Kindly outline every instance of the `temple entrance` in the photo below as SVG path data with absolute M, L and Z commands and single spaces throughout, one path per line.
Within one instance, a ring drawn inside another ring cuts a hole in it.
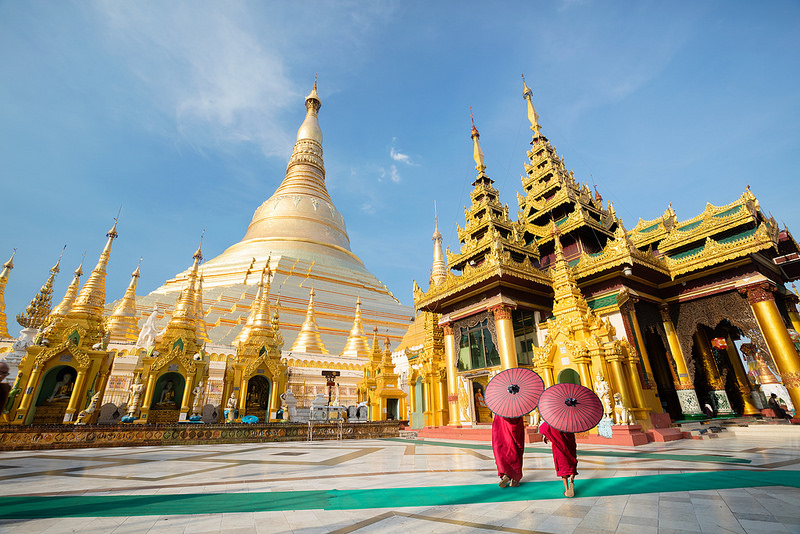
M 387 413 L 386 420 L 398 420 L 398 399 L 390 398 L 386 400 L 386 407 Z
M 566 368 L 558 373 L 557 383 L 568 383 L 577 385 L 581 385 L 580 376 L 578 372 L 570 368 Z
M 485 402 L 483 393 L 485 385 L 473 379 L 472 384 L 474 405 L 475 423 L 492 423 L 492 415 Z
M 270 382 L 266 377 L 257 375 L 250 378 L 248 382 L 245 409 L 245 413 L 241 416 L 248 415 L 256 416 L 262 421 L 267 420 L 266 414 L 268 413 L 271 387 Z
M 668 356 L 661 337 L 651 325 L 644 333 L 646 351 L 649 357 L 654 376 L 650 378 L 655 384 L 663 411 L 669 414 L 672 420 L 680 420 L 683 416 L 675 385 L 674 370 Z
M 148 419 L 149 423 L 154 424 L 166 424 L 175 423 L 178 421 L 185 384 L 185 380 L 183 376 L 175 372 L 164 373 L 157 381 L 153 393 L 153 398 L 150 413 Z
M 35 405 L 32 423 L 37 425 L 56 424 L 62 424 L 72 393 L 77 375 L 77 371 L 71 366 L 63 365 L 52 368 L 41 381 L 39 391 Z

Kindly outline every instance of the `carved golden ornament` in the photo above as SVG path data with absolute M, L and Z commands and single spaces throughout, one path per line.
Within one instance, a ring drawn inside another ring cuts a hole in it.
M 503 305 L 497 305 L 489 310 L 493 312 L 495 320 L 512 320 L 512 312 L 513 308 L 511 306 Z
M 151 366 L 151 373 L 155 373 L 169 363 L 176 360 L 186 369 L 188 374 L 194 374 L 197 368 L 195 363 L 191 357 L 187 356 L 187 351 L 180 348 L 180 346 L 174 343 L 175 339 L 170 341 L 173 346 L 172 350 L 165 354 L 163 353 L 158 356 Z
M 800 388 L 800 371 L 796 372 L 790 373 L 781 373 L 780 376 L 782 382 L 785 387 L 791 389 L 795 389 Z
M 752 305 L 760 302 L 769 301 L 775 301 L 773 292 L 774 288 L 770 283 L 762 283 L 755 286 L 750 286 L 739 289 L 740 293 L 747 294 L 748 302 Z
M 76 363 L 75 367 L 79 370 L 87 370 L 92 361 L 86 352 L 83 351 L 69 339 L 65 339 L 63 342 L 56 346 L 45 350 L 34 358 L 34 368 L 40 368 L 46 365 L 48 361 L 55 357 L 68 352 L 72 355 Z
M 452 323 L 449 323 L 442 325 L 442 329 L 445 336 L 452 336 L 453 334 L 453 330 Z

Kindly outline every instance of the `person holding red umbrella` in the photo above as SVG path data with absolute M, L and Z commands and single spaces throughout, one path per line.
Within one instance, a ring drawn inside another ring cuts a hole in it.
M 534 409 L 544 388 L 544 383 L 536 372 L 525 368 L 512 368 L 500 372 L 492 378 L 485 389 L 484 398 L 487 405 L 494 415 L 492 426 L 492 447 L 500 481 L 498 485 L 502 488 L 519 486 L 522 475 L 522 468 L 525 440 L 523 416 Z
M 563 481 L 565 489 L 565 497 L 574 497 L 574 479 L 577 474 L 577 450 L 575 437 L 575 433 L 563 432 L 551 427 L 546 421 L 541 423 L 538 429 L 538 433 L 544 437 L 545 444 L 550 442 L 557 475 L 561 477 Z
M 495 416 L 492 423 L 492 448 L 500 480 L 499 485 L 502 489 L 509 485 L 513 487 L 519 486 L 522 475 L 522 467 L 525 439 L 523 417 L 510 418 Z
M 547 388 L 540 397 L 538 407 L 544 422 L 539 425 L 538 432 L 545 437 L 545 443 L 550 442 L 557 475 L 563 479 L 566 497 L 574 497 L 574 478 L 577 474 L 577 453 L 575 433 L 587 431 L 599 423 L 603 415 L 603 404 L 597 395 L 590 389 L 581 385 L 566 383 L 560 383 Z

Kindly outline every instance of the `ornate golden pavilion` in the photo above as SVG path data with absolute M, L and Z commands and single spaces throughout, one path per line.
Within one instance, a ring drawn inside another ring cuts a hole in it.
M 578 182 L 542 131 L 529 87 L 524 83 L 524 97 L 533 135 L 518 200 L 519 211 L 513 219 L 488 175 L 474 122 L 472 129 L 477 176 L 472 185 L 465 227 L 457 226 L 460 250 L 443 254 L 438 222 L 434 234 L 434 262 L 427 292 L 414 283 L 414 298 L 424 342 L 408 354 L 411 415 L 413 426 L 468 426 L 487 421 L 479 399 L 489 379 L 502 369 L 519 366 L 536 370 L 548 385 L 565 381 L 596 388 L 603 381 L 644 428 L 650 428 L 652 414 L 668 413 L 674 420 L 704 417 L 705 404 L 718 416 L 756 414 L 765 406 L 764 393 L 781 381 L 784 399 L 800 407 L 800 358 L 792 338 L 800 328 L 796 295 L 785 286 L 800 276 L 799 248 L 789 232 L 763 213 L 749 187 L 735 202 L 719 207 L 708 204 L 702 215 L 679 222 L 670 206 L 658 220 L 640 221 L 628 231 L 610 204 Z

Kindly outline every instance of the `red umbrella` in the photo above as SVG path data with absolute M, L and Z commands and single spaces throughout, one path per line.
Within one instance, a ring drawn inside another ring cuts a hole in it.
M 534 410 L 544 389 L 544 382 L 537 373 L 529 369 L 523 368 L 512 368 L 500 372 L 491 379 L 485 389 L 484 399 L 488 408 L 496 415 L 509 418 L 519 417 Z
M 587 431 L 597 425 L 603 416 L 603 407 L 600 399 L 592 390 L 584 386 L 568 383 L 560 383 L 547 388 L 540 397 L 539 404 L 539 412 L 543 419 L 552 427 L 564 432 L 574 433 Z

